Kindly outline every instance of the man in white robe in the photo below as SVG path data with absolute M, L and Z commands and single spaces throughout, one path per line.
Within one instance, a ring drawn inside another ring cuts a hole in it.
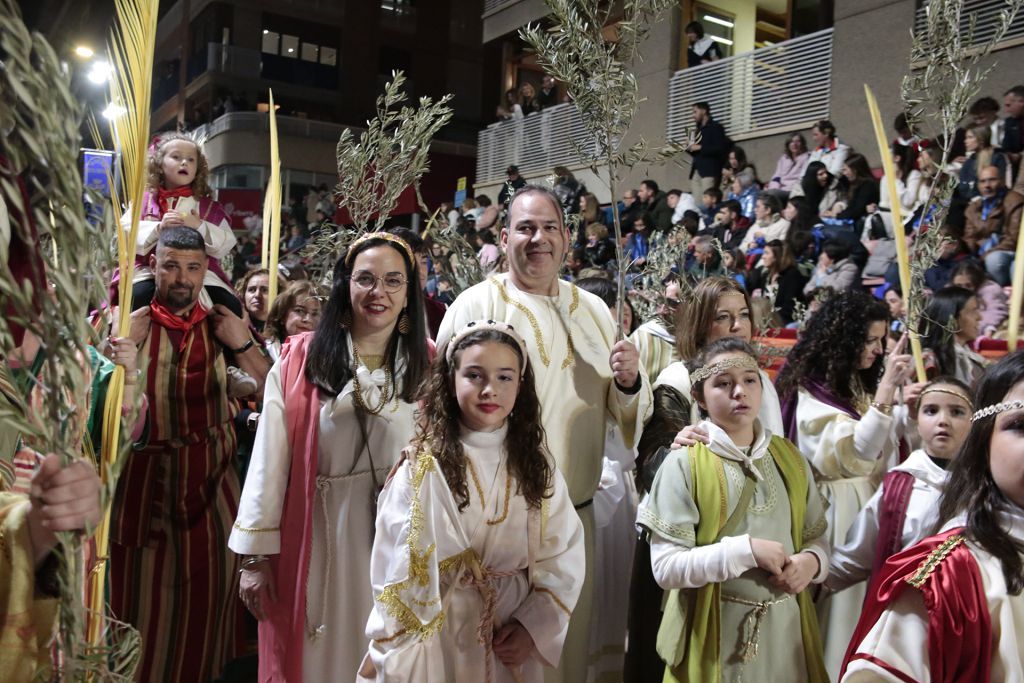
M 651 407 L 651 390 L 635 347 L 629 341 L 619 340 L 605 304 L 597 297 L 559 279 L 558 275 L 571 241 L 558 199 L 546 189 L 526 186 L 510 202 L 507 221 L 501 232 L 501 244 L 509 259 L 509 273 L 495 275 L 464 292 L 448 309 L 437 338 L 439 348 L 470 320 L 489 319 L 510 323 L 527 341 L 530 362 L 534 370 L 548 446 L 567 483 L 570 496 L 585 526 L 587 577 L 571 621 L 559 669 L 547 671 L 546 681 L 573 683 L 585 680 L 591 612 L 594 519 L 592 501 L 600 480 L 608 415 L 620 426 L 626 446 L 634 448 Z

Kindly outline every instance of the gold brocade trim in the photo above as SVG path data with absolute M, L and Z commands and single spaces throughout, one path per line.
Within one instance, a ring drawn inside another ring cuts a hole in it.
M 555 603 L 555 604 L 565 612 L 567 616 L 572 617 L 572 611 L 548 588 L 539 587 L 534 589 L 534 592 L 548 595 Z
M 660 533 L 670 539 L 678 539 L 686 541 L 691 541 L 695 546 L 696 542 L 695 530 L 693 524 L 682 525 L 669 522 L 650 512 L 649 509 L 641 509 L 638 513 L 638 518 L 637 523 L 648 527 L 652 530 Z
M 915 574 L 910 576 L 905 579 L 907 583 L 916 588 L 920 589 L 934 571 L 938 564 L 943 560 L 959 545 L 965 541 L 964 535 L 958 534 L 949 538 L 939 546 L 923 561 Z
M 392 641 L 406 634 L 408 632 L 404 629 L 397 632 L 391 636 L 384 638 L 377 639 L 373 639 L 374 642 L 381 644 L 387 643 Z
M 474 549 L 468 548 L 460 553 L 445 559 L 439 563 L 439 574 L 444 575 L 455 569 L 459 569 L 465 566 L 471 566 L 474 562 L 479 565 L 479 560 Z
M 244 527 L 235 522 L 233 528 L 244 533 L 262 533 L 275 532 L 279 531 L 279 527 L 269 527 L 265 528 L 255 527 Z
M 511 483 L 512 477 L 506 469 L 506 479 L 504 503 L 502 515 L 499 518 L 486 520 L 487 525 L 492 526 L 500 524 L 508 518 L 511 492 Z M 481 502 L 481 506 L 486 512 L 486 507 L 487 501 L 485 500 L 483 490 L 474 467 L 471 461 L 467 459 L 466 464 Z
M 541 361 L 544 367 L 549 367 L 551 360 L 546 349 L 543 335 L 536 317 L 529 308 L 509 295 L 504 285 L 494 277 L 489 277 L 489 282 L 496 287 L 503 302 L 517 309 L 527 317 L 533 331 Z M 575 352 L 571 331 L 567 329 L 567 354 L 561 365 L 561 369 L 565 369 L 573 364 Z M 571 285 L 572 300 L 569 307 L 569 313 L 570 317 L 575 313 L 579 305 L 579 291 L 575 285 Z

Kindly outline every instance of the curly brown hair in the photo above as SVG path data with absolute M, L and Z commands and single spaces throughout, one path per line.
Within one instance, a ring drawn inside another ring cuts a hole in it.
M 164 175 L 162 167 L 164 159 L 166 145 L 170 142 L 178 140 L 187 142 L 195 146 L 197 154 L 196 175 L 191 185 L 194 198 L 212 198 L 212 190 L 209 185 L 209 170 L 208 163 L 202 149 L 196 141 L 188 135 L 176 132 L 168 132 L 160 135 L 154 149 L 149 152 L 149 159 L 147 189 L 153 192 L 164 187 Z
M 787 356 L 786 363 L 775 381 L 780 398 L 785 399 L 793 395 L 805 378 L 814 378 L 823 381 L 839 397 L 852 401 L 855 397 L 855 378 L 859 379 L 862 389 L 872 396 L 877 388 L 884 363 L 884 354 L 879 356 L 870 368 L 860 369 L 858 365 L 867 340 L 870 324 L 883 321 L 887 328 L 890 321 L 889 306 L 869 294 L 859 291 L 845 291 L 828 298 L 811 317 L 800 339 Z
M 326 294 L 320 286 L 310 280 L 301 280 L 290 284 L 275 300 L 271 305 L 263 332 L 263 336 L 268 339 L 276 339 L 283 342 L 287 335 L 285 328 L 288 315 L 298 302 L 308 298 L 314 298 L 323 302 L 326 298 Z
M 458 340 L 450 364 L 447 360 L 446 348 L 441 348 L 421 392 L 423 399 L 422 422 L 413 443 L 417 450 L 421 448 L 431 452 L 437 461 L 460 510 L 464 510 L 469 505 L 469 492 L 466 475 L 466 458 L 460 437 L 461 413 L 455 390 L 455 373 L 458 369 L 462 351 L 471 346 L 487 342 L 503 343 L 513 349 L 520 363 L 524 362 L 517 344 L 511 337 L 499 331 L 490 329 L 471 333 Z M 516 493 L 524 497 L 529 508 L 538 509 L 543 499 L 549 497 L 555 467 L 547 449 L 532 369 L 527 365 L 513 409 L 507 419 L 508 430 L 505 443 L 508 473 L 516 480 Z

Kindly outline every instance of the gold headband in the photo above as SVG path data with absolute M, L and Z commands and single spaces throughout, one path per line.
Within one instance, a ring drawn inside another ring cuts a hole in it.
M 464 338 L 470 334 L 478 331 L 493 330 L 509 336 L 518 346 L 522 359 L 521 376 L 525 375 L 528 359 L 525 340 L 510 324 L 487 319 L 470 322 L 451 338 L 445 350 L 446 361 L 451 364 L 456 346 Z
M 388 241 L 400 247 L 407 255 L 411 264 L 415 265 L 416 261 L 412 250 L 408 243 L 399 237 L 390 233 L 382 231 L 366 233 L 358 238 L 349 246 L 345 259 L 346 266 L 351 266 L 352 261 L 359 246 L 367 241 L 375 239 Z
M 759 371 L 760 369 L 756 361 L 744 352 L 742 355 L 734 356 L 712 364 L 700 367 L 690 375 L 691 385 L 695 385 L 713 376 L 731 368 L 741 368 Z
M 926 395 L 932 393 L 941 393 L 953 396 L 965 402 L 969 407 L 973 407 L 973 403 L 971 399 L 961 392 L 953 389 L 949 389 L 936 387 L 934 388 L 928 388 L 919 395 L 919 402 Z
M 1003 412 L 1024 408 L 1024 401 L 1016 400 L 1015 401 L 1003 402 L 989 406 L 975 412 L 972 418 L 972 423 L 993 415 Z

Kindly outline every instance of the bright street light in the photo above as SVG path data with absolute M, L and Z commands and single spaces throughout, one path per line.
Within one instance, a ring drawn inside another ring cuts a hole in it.
M 95 84 L 102 84 L 108 81 L 113 73 L 113 68 L 107 61 L 97 61 L 92 64 L 90 70 L 87 74 L 88 80 Z
M 80 45 L 74 48 L 74 52 L 77 56 L 86 59 L 93 57 L 94 53 L 93 49 L 84 45 Z
M 108 120 L 113 120 L 120 117 L 126 113 L 126 108 L 117 104 L 112 102 L 102 111 L 102 116 Z

